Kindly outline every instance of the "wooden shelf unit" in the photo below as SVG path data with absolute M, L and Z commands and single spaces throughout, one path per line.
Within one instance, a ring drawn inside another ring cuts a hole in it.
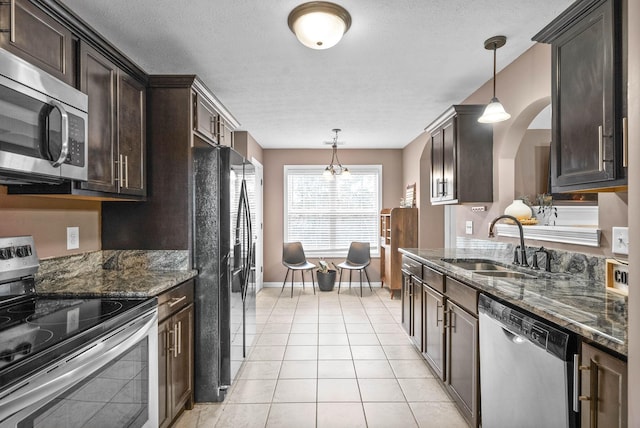
M 398 248 L 418 248 L 418 212 L 417 208 L 386 208 L 380 211 L 380 272 L 382 284 L 388 287 L 393 299 L 395 292 L 400 292 L 402 285 L 402 277 L 401 273 L 402 263 L 402 255 L 398 252 Z

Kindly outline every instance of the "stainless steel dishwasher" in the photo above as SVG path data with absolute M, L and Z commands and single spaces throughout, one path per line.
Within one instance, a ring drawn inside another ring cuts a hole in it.
M 576 337 L 565 332 L 542 320 L 499 302 L 485 295 L 480 295 L 479 306 L 480 378 L 481 388 L 481 419 L 483 428 L 527 428 L 537 428 L 576 427 L 578 414 L 574 411 L 573 357 L 577 347 Z

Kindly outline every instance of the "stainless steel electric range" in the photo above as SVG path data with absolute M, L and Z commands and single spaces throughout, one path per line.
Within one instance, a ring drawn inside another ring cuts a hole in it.
M 35 292 L 34 276 L 38 269 L 39 263 L 32 236 L 0 238 L 0 426 L 23 427 L 124 427 L 156 427 L 158 419 L 157 370 L 157 303 L 155 298 L 141 299 L 40 295 Z

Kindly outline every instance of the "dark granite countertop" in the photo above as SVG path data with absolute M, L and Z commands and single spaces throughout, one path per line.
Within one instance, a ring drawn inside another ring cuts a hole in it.
M 625 356 L 628 350 L 627 335 L 627 303 L 625 297 L 605 290 L 604 285 L 581 279 L 577 279 L 567 274 L 555 274 L 537 273 L 527 268 L 521 271 L 538 275 L 536 279 L 510 279 L 484 276 L 443 261 L 442 259 L 490 259 L 505 263 L 505 260 L 496 259 L 491 252 L 481 249 L 400 249 L 401 252 L 445 274 L 475 287 L 480 291 L 535 314 L 587 339 Z
M 39 294 L 66 294 L 91 297 L 102 296 L 125 297 L 153 297 L 197 275 L 197 270 L 178 270 L 172 271 L 166 270 L 129 269 L 121 270 L 98 269 L 93 272 L 80 274 L 72 277 L 49 278 L 45 281 L 37 284 L 36 289 Z

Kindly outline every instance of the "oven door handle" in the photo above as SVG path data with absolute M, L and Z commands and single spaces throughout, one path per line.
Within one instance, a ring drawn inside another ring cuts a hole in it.
M 125 339 L 114 344 L 114 336 L 110 336 L 99 343 L 76 356 L 72 356 L 66 359 L 66 363 L 53 363 L 54 369 L 34 378 L 29 379 L 26 383 L 22 382 L 12 389 L 17 392 L 7 394 L 0 399 L 0 421 L 23 409 L 27 408 L 39 402 L 52 397 L 72 386 L 109 362 L 144 338 L 157 322 L 157 310 L 153 311 L 153 316 L 147 319 L 144 325 L 140 325 L 140 321 L 131 323 L 115 335 L 129 333 Z M 60 374 L 61 369 L 64 373 Z

